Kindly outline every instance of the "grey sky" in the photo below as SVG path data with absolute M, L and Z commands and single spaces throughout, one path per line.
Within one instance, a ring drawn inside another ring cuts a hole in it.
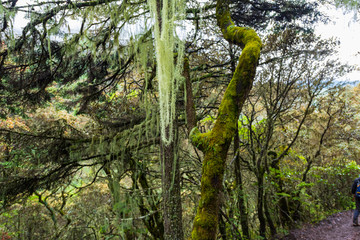
M 349 81 L 360 81 L 360 44 L 358 43 L 360 38 L 360 16 L 356 19 L 354 19 L 354 12 L 345 12 L 339 9 L 330 6 L 322 9 L 330 16 L 330 22 L 327 24 L 319 24 L 315 31 L 325 38 L 335 37 L 339 39 L 341 44 L 340 45 L 339 57 L 343 62 L 358 66 L 358 69 L 344 76 L 342 80 Z M 14 26 L 15 32 L 21 32 L 21 29 L 27 24 L 28 20 L 24 19 L 25 13 L 21 11 L 15 18 Z M 69 20 L 68 22 L 72 32 L 78 32 L 80 27 L 79 23 L 75 20 Z M 17 6 L 25 5 L 26 6 L 29 1 L 30 4 L 34 0 L 18 0 Z

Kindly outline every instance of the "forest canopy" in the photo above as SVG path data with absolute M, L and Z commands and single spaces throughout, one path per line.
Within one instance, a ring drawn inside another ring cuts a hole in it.
M 320 11 L 324 5 L 345 6 L 357 10 L 356 1 L 293 1 L 242 0 L 189 1 L 177 0 L 149 1 L 129 0 L 33 1 L 25 3 L 16 0 L 0 1 L 0 239 L 268 239 L 285 236 L 288 230 L 304 222 L 316 222 L 330 214 L 355 207 L 348 189 L 359 173 L 358 122 L 359 86 L 338 81 L 342 76 L 356 67 L 342 63 L 338 58 L 339 40 L 319 38 L 314 30 L 316 23 L 329 21 L 325 13 Z M 20 31 L 17 25 L 19 15 L 26 24 Z

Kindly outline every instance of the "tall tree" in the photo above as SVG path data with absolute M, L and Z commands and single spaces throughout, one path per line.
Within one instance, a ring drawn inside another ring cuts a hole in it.
M 180 178 L 180 166 L 178 154 L 178 129 L 176 111 L 176 97 L 181 76 L 179 75 L 182 71 L 184 44 L 175 35 L 175 21 L 183 21 L 185 7 L 183 1 L 167 0 L 163 1 L 149 1 L 150 9 L 153 14 L 155 22 L 154 31 L 155 41 L 156 69 L 158 80 L 161 139 L 161 155 L 162 188 L 163 202 L 164 234 L 164 239 L 171 239 L 182 240 L 184 237 L 182 223 L 182 212 Z M 176 63 L 174 63 L 174 52 L 178 47 Z
M 201 133 L 197 127 L 193 129 L 190 136 L 192 143 L 204 152 L 204 157 L 201 181 L 201 194 L 199 204 L 193 226 L 192 239 L 215 239 L 217 231 L 220 202 L 220 195 L 227 154 L 231 142 L 234 135 L 237 130 L 237 121 L 242 107 L 252 86 L 260 54 L 261 45 L 261 41 L 254 30 L 242 27 L 236 27 L 232 21 L 230 16 L 229 5 L 228 1 L 218 0 L 216 9 L 217 22 L 222 31 L 224 38 L 228 41 L 241 46 L 243 50 L 234 74 L 226 90 L 220 105 L 217 119 L 213 128 L 209 133 Z
M 148 171 L 151 166 L 144 164 L 150 146 L 159 146 L 160 138 L 156 129 L 157 122 L 159 89 L 155 87 L 157 73 L 152 35 L 149 28 L 140 28 L 138 34 L 128 34 L 134 25 L 151 23 L 147 4 L 143 1 L 118 1 L 87 0 L 77 2 L 67 1 L 34 3 L 28 6 L 21 6 L 15 1 L 1 2 L 2 14 L 0 61 L 0 73 L 1 115 L 5 117 L 15 114 L 29 114 L 29 109 L 35 109 L 51 102 L 58 104 L 61 108 L 91 117 L 88 122 L 92 127 L 76 128 L 60 117 L 50 121 L 44 121 L 37 127 L 18 129 L 1 129 L 8 149 L 6 163 L 21 163 L 11 175 L 4 176 L 0 181 L 4 204 L 31 195 L 35 190 L 49 189 L 72 179 L 80 170 L 90 165 L 97 169 L 94 181 L 105 173 L 111 183 L 118 188 L 125 174 L 130 171 L 134 189 L 141 188 L 143 192 L 152 192 L 146 180 L 158 178 L 151 171 L 159 171 L 158 164 Z M 196 85 L 198 81 L 204 86 L 221 88 L 221 84 L 227 84 L 226 69 L 231 63 L 218 54 L 222 41 L 207 39 L 213 33 L 207 33 L 214 21 L 213 11 L 216 7 L 216 20 L 226 41 L 243 48 L 237 67 L 220 105 L 211 102 L 205 107 L 199 105 L 209 100 L 200 96 L 195 103 L 205 110 L 196 112 L 200 117 L 219 108 L 218 116 L 214 127 L 209 133 L 202 134 L 196 129 L 192 131 L 191 139 L 205 154 L 201 187 L 201 198 L 192 234 L 194 239 L 214 239 L 217 230 L 221 187 L 227 153 L 233 137 L 237 131 L 236 123 L 243 104 L 251 88 L 260 52 L 261 42 L 255 31 L 248 28 L 236 27 L 232 20 L 242 25 L 265 29 L 269 19 L 276 18 L 276 30 L 281 30 L 281 25 L 293 26 L 294 19 L 315 14 L 313 6 L 301 2 L 297 5 L 292 1 L 280 1 L 278 5 L 270 1 L 235 1 L 231 2 L 219 0 L 215 5 L 211 3 L 199 6 L 194 2 L 188 2 L 186 19 L 194 23 L 195 32 L 187 39 L 187 52 L 190 56 L 185 64 L 190 63 L 192 69 L 185 70 L 187 97 L 188 128 L 193 128 L 196 119 L 191 98 L 191 84 Z M 163 197 L 165 220 L 165 238 L 182 239 L 179 165 L 177 150 L 181 142 L 176 142 L 181 135 L 174 127 L 174 134 L 176 141 L 170 144 L 162 143 L 163 169 Z M 150 218 L 142 216 L 148 228 L 157 228 L 151 231 L 154 237 L 162 233 L 161 227 L 154 227 L 162 222 L 156 211 L 158 200 L 142 196 L 138 200 L 139 212 L 151 214 Z M 26 11 L 31 17 L 19 36 L 12 34 L 12 16 L 18 11 Z M 67 31 L 68 21 L 75 18 L 80 24 L 78 31 Z M 207 62 L 197 62 L 195 55 L 201 51 Z M 209 25 L 203 29 L 198 26 L 200 17 Z M 196 41 L 202 38 L 208 45 L 198 46 Z M 171 48 L 170 53 L 181 53 L 177 45 L 175 51 Z M 176 104 L 181 105 L 183 98 L 178 97 Z M 231 19 L 229 4 L 234 7 Z M 24 157 L 32 154 L 35 148 L 36 157 Z M 182 113 L 177 124 L 183 124 Z M 150 133 L 142 130 L 150 127 Z M 194 72 L 201 76 L 196 79 Z M 175 59 L 173 55 L 167 63 Z M 140 64 L 144 68 L 135 68 Z M 15 146 L 10 151 L 9 145 Z M 141 165 L 141 171 L 136 170 Z

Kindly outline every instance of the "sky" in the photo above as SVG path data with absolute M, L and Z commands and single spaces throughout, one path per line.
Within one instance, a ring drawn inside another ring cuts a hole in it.
M 334 8 L 336 7 L 328 6 L 320 9 L 325 12 L 329 17 L 330 21 L 326 24 L 321 23 L 317 25 L 315 32 L 319 34 L 324 38 L 329 38 L 333 37 L 337 38 L 340 42 L 339 57 L 343 63 L 347 63 L 351 65 L 357 65 L 358 69 L 350 73 L 345 75 L 341 80 L 349 82 L 360 81 L 360 43 L 359 45 L 360 37 L 360 14 L 354 19 L 355 12 L 351 12 Z M 19 14 L 15 20 L 15 32 L 20 32 L 22 28 L 26 25 L 27 21 L 23 19 L 24 14 Z M 28 5 L 25 3 L 33 1 L 31 0 L 19 0 L 17 5 Z M 76 28 L 76 22 L 74 19 L 71 23 L 72 27 Z
M 319 34 L 324 38 L 336 37 L 340 42 L 339 57 L 342 62 L 347 63 L 351 65 L 357 65 L 358 70 L 356 70 L 350 73 L 345 75 L 341 80 L 351 82 L 356 81 L 360 81 L 360 43 L 359 45 L 360 37 L 360 15 L 356 16 L 356 12 L 351 12 L 340 9 L 336 9 L 335 7 L 324 8 L 330 19 L 330 21 L 326 24 L 320 24 L 317 26 L 315 31 Z

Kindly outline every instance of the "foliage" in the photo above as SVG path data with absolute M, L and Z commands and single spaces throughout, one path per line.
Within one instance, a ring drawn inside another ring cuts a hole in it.
M 337 0 L 335 1 L 338 6 L 344 6 L 349 9 L 359 9 L 360 6 L 358 1 L 354 0 Z
M 172 189 L 164 189 L 163 168 L 160 152 L 162 148 L 159 113 L 159 67 L 156 47 L 151 30 L 153 22 L 146 1 L 122 1 L 81 1 L 37 2 L 25 7 L 16 1 L 2 1 L 0 9 L 0 180 L 1 203 L 0 230 L 2 238 L 37 239 L 164 239 L 164 193 Z M 194 218 L 197 224 L 211 229 L 214 236 L 230 239 L 269 237 L 300 222 L 317 220 L 334 211 L 352 208 L 351 197 L 348 192 L 351 182 L 358 174 L 359 139 L 358 86 L 341 86 L 335 81 L 347 68 L 332 57 L 337 47 L 336 41 L 320 39 L 312 33 L 312 23 L 322 17 L 317 5 L 302 1 L 255 1 L 232 1 L 229 9 L 220 7 L 216 17 L 216 6 L 211 2 L 186 1 L 184 17 L 186 29 L 173 28 L 185 41 L 184 52 L 189 72 L 188 80 L 194 91 L 187 91 L 180 83 L 174 103 L 176 107 L 174 132 L 177 142 L 171 159 L 178 160 L 181 177 L 179 181 L 185 238 L 190 237 Z M 198 127 L 193 136 L 206 156 L 188 142 L 188 120 L 185 111 L 188 104 L 186 96 L 193 98 Z M 239 103 L 229 104 L 247 78 L 254 65 L 258 65 L 253 87 L 248 98 L 242 94 L 243 107 L 240 115 Z M 178 63 L 178 75 L 182 74 L 181 47 L 175 43 L 173 48 L 169 49 L 166 66 Z M 196 210 L 201 209 L 208 204 L 219 204 L 209 223 L 199 221 Z M 241 49 L 250 38 L 258 39 L 250 28 L 256 29 L 262 39 L 261 58 L 250 66 L 251 54 L 258 52 L 259 43 L 250 43 L 245 49 Z M 29 22 L 20 32 L 14 31 L 15 15 L 26 11 Z M 199 185 L 203 176 L 202 186 L 216 182 L 216 198 L 212 201 L 212 192 L 200 195 L 204 188 Z M 246 39 L 236 46 L 235 42 L 242 39 L 234 33 L 243 33 Z M 80 23 L 78 30 L 72 27 L 73 20 Z M 229 16 L 235 23 L 246 28 L 234 28 Z M 231 43 L 220 37 L 220 29 Z M 217 168 L 211 161 L 215 158 L 221 167 Z M 214 28 L 217 19 L 223 29 Z M 240 54 L 240 58 L 241 71 L 236 69 Z M 215 178 L 205 177 L 206 173 L 215 174 Z M 234 82 L 241 83 L 238 88 L 233 86 Z M 200 169 L 205 162 L 204 173 Z

